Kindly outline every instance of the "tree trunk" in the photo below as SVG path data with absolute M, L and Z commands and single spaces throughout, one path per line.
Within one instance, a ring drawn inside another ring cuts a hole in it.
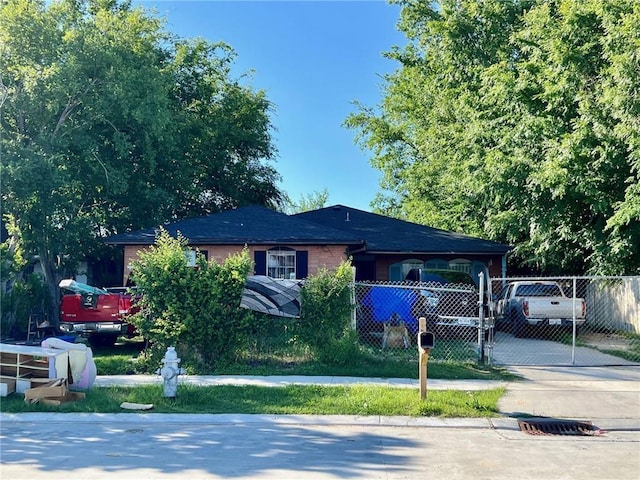
M 52 325 L 59 327 L 59 315 L 60 291 L 58 286 L 60 278 L 56 273 L 55 265 L 50 255 L 44 249 L 40 249 L 39 254 L 39 262 L 44 275 L 44 280 L 49 292 L 51 300 L 52 300 L 47 314 Z

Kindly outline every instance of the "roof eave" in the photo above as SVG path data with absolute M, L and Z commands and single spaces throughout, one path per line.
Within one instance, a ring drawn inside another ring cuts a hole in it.
M 413 254 L 420 255 L 459 255 L 463 254 L 468 255 L 503 255 L 509 252 L 511 248 L 505 250 L 485 251 L 468 251 L 456 250 L 452 251 L 430 250 L 383 250 L 367 249 L 361 253 L 375 254 L 379 255 L 386 254 L 405 254 L 409 255 Z
M 251 240 L 246 239 L 242 240 L 229 240 L 225 241 L 208 239 L 199 239 L 195 240 L 191 240 L 187 243 L 192 246 L 201 245 L 333 245 L 356 246 L 361 246 L 364 242 L 349 240 L 328 240 L 308 239 L 295 240 L 281 239 L 269 240 L 265 239 Z M 138 245 L 153 245 L 155 241 L 142 241 L 126 240 L 128 241 L 104 242 L 109 245 L 121 245 L 125 246 Z

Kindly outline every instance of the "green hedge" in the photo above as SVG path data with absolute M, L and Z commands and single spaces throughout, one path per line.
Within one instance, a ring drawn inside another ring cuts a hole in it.
M 140 361 L 145 362 L 147 371 L 158 369 L 167 346 L 175 346 L 185 368 L 191 373 L 207 373 L 215 370 L 217 366 L 233 362 L 241 352 L 246 351 L 260 334 L 271 327 L 265 316 L 239 307 L 247 275 L 251 272 L 252 262 L 247 249 L 238 254 L 229 256 L 222 264 L 207 262 L 203 255 L 196 254 L 196 267 L 187 265 L 188 240 L 181 236 L 175 239 L 162 229 L 151 249 L 140 253 L 132 265 L 133 278 L 142 295 L 137 305 L 141 310 L 131 317 L 131 321 L 148 343 Z M 306 280 L 302 292 L 302 316 L 293 322 L 291 341 L 309 350 L 317 360 L 324 363 L 341 364 L 355 359 L 359 352 L 356 335 L 350 328 L 350 308 L 349 285 L 352 274 L 350 262 L 344 262 L 334 272 L 324 269 Z
M 357 359 L 359 354 L 358 340 L 356 332 L 351 327 L 350 284 L 352 280 L 352 270 L 350 262 L 344 262 L 335 270 L 320 269 L 316 275 L 307 279 L 302 290 L 302 314 L 297 326 L 298 340 L 308 346 L 318 361 L 324 363 L 342 365 Z
M 246 277 L 251 267 L 251 261 L 246 250 L 230 257 L 222 264 L 207 262 L 203 255 L 196 254 L 196 267 L 188 265 L 186 253 L 188 241 L 184 237 L 173 238 L 165 231 L 161 231 L 150 251 L 141 252 L 137 260 L 132 263 L 133 278 L 142 295 L 138 304 L 140 311 L 130 319 L 149 344 L 143 355 L 151 366 L 159 364 L 167 346 L 175 346 L 185 366 L 199 371 L 215 368 L 215 363 L 230 360 L 237 348 L 244 346 L 252 317 L 252 313 L 239 307 L 240 301 Z

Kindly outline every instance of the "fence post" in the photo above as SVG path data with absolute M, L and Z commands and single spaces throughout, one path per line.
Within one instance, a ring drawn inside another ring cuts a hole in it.
M 576 317 L 576 308 L 577 286 L 577 281 L 575 275 L 572 280 L 573 281 L 572 308 L 573 311 L 572 316 L 572 349 L 571 360 L 572 366 L 575 366 L 575 361 L 576 339 L 577 334 Z
M 350 284 L 350 292 L 351 314 L 351 327 L 355 332 L 357 329 L 357 302 L 355 281 L 356 277 L 356 267 L 352 265 L 351 270 L 352 276 Z
M 421 316 L 419 319 L 419 338 L 417 339 L 419 356 L 419 373 L 420 395 L 420 400 L 425 400 L 427 395 L 427 368 L 430 349 L 426 348 L 422 348 L 420 338 L 421 334 L 427 331 L 426 318 Z
M 478 311 L 479 315 L 478 328 L 478 359 L 479 363 L 484 363 L 484 309 L 484 285 L 485 283 L 484 272 L 479 272 L 479 288 Z

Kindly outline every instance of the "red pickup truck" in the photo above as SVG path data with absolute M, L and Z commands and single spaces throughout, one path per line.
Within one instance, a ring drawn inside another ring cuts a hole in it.
M 126 316 L 131 313 L 132 305 L 132 296 L 123 288 L 105 289 L 98 288 L 68 279 L 63 279 L 59 284 L 63 294 L 60 305 L 60 331 L 67 333 L 73 333 L 87 337 L 92 344 L 98 346 L 112 346 L 120 335 L 131 337 L 135 335 L 135 327 L 126 321 Z

